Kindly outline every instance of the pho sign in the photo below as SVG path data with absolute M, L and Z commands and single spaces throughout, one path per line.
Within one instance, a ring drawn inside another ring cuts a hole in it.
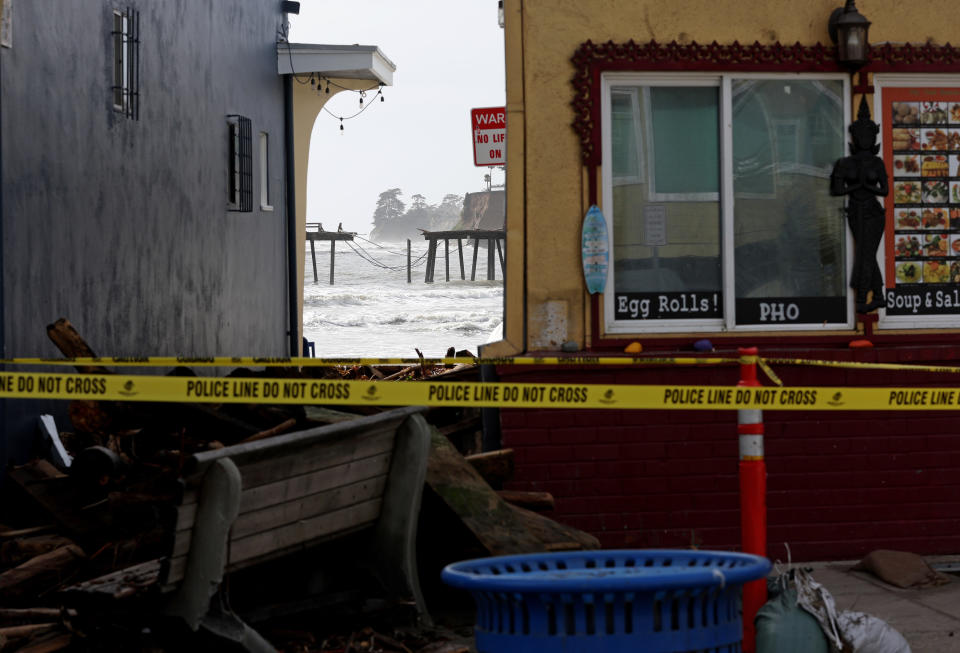
M 490 166 L 505 165 L 506 152 L 505 147 L 506 120 L 504 107 L 496 107 L 494 108 L 475 108 L 471 110 L 471 119 L 475 166 Z

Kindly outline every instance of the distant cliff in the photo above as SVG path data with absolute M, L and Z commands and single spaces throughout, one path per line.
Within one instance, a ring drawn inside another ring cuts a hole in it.
M 484 230 L 500 230 L 504 228 L 505 222 L 505 191 L 501 190 L 467 193 L 464 198 L 460 221 L 450 229 L 459 230 L 479 229 Z
M 401 198 L 402 191 L 397 187 L 381 193 L 374 216 L 374 226 L 370 238 L 375 241 L 392 242 L 421 238 L 421 230 L 435 231 L 452 229 L 461 218 L 463 202 L 461 195 L 447 194 L 439 205 L 429 205 L 423 195 L 416 194 L 411 197 L 411 203 L 409 210 Z

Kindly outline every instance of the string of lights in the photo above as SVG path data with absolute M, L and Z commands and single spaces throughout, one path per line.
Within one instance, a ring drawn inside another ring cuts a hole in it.
M 383 90 L 384 83 L 380 82 L 366 89 L 355 89 L 344 86 L 324 76 L 311 72 L 308 77 L 302 78 L 294 69 L 292 54 L 292 49 L 289 44 L 287 26 L 285 24 L 278 33 L 278 42 L 288 44 L 287 50 L 293 79 L 299 84 L 304 85 L 308 84 L 317 90 L 318 94 L 322 93 L 329 95 L 331 85 L 340 90 L 358 93 L 360 110 L 350 116 L 336 115 L 325 106 L 323 108 L 325 112 L 340 121 L 340 132 L 344 131 L 343 121 L 355 118 L 361 114 L 379 97 L 381 102 L 385 101 Z M 372 100 L 365 105 L 364 101 L 368 92 L 373 90 L 377 91 Z M 324 87 L 322 91 L 320 86 Z

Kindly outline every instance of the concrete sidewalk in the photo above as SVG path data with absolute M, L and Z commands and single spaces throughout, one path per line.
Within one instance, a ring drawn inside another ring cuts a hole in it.
M 838 610 L 853 610 L 866 613 L 882 619 L 898 630 L 910 644 L 913 653 L 960 653 L 960 576 L 948 574 L 951 578 L 950 584 L 928 589 L 902 589 L 886 583 L 870 573 L 849 570 L 857 561 L 841 562 L 798 563 L 794 566 L 812 570 L 812 578 L 822 584 L 834 596 Z M 960 565 L 960 556 L 925 556 L 928 563 L 935 567 L 942 563 Z

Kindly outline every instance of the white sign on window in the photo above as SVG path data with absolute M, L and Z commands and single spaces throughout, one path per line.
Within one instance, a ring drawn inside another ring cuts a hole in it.
M 644 205 L 643 210 L 644 238 L 644 244 L 650 246 L 662 246 L 667 244 L 666 213 L 666 207 L 663 205 Z

